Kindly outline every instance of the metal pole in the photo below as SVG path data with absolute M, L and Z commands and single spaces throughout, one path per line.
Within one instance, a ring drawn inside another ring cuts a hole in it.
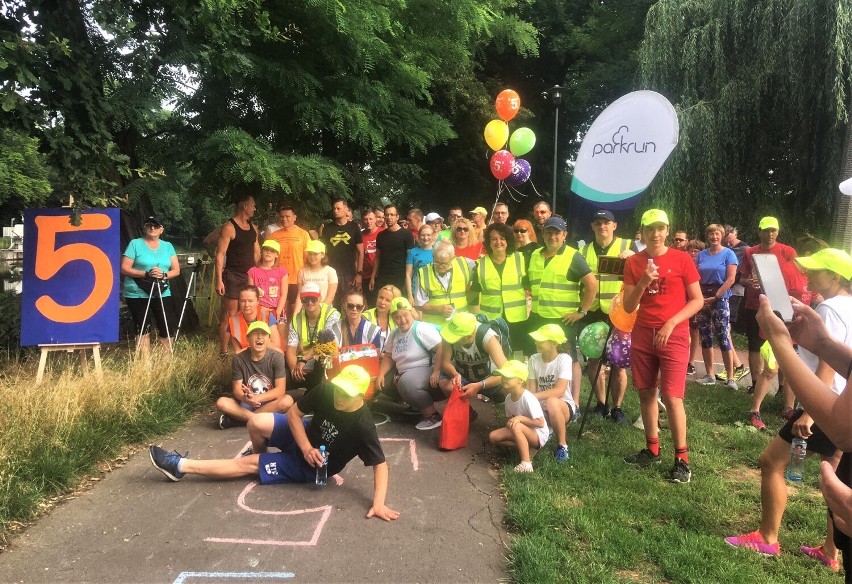
M 552 211 L 555 215 L 556 211 L 557 185 L 558 170 L 557 166 L 558 156 L 558 117 L 559 107 L 558 103 L 555 107 L 555 118 L 554 141 L 553 166 L 553 177 L 552 200 Z

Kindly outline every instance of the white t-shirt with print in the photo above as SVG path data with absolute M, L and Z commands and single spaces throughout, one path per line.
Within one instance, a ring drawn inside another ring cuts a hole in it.
M 553 389 L 559 379 L 568 380 L 568 385 L 562 398 L 571 407 L 572 412 L 576 412 L 576 407 L 571 390 L 572 368 L 573 361 L 569 354 L 563 353 L 559 353 L 555 359 L 545 364 L 540 353 L 535 353 L 529 358 L 528 367 L 530 378 L 536 380 L 536 395 L 537 393 Z
M 315 271 L 306 266 L 301 269 L 298 274 L 297 281 L 300 293 L 304 284 L 310 282 L 316 283 L 320 288 L 320 301 L 324 301 L 327 295 L 328 289 L 330 284 L 338 284 L 338 276 L 336 270 L 330 266 L 326 265 L 320 269 Z
M 541 447 L 546 443 L 550 436 L 550 429 L 539 400 L 531 393 L 527 390 L 525 390 L 518 401 L 513 401 L 511 394 L 507 395 L 504 404 L 505 412 L 507 419 L 517 416 L 525 416 L 534 420 L 540 418 L 544 419 L 544 427 L 535 429 L 539 439 L 539 447 Z
M 852 296 L 836 296 L 823 302 L 815 309 L 823 320 L 828 331 L 832 337 L 848 346 L 852 346 Z M 800 347 L 799 353 L 801 360 L 815 373 L 820 359 L 816 355 L 805 349 Z M 831 387 L 832 391 L 838 395 L 842 393 L 846 385 L 845 372 L 836 373 Z
M 403 373 L 409 369 L 432 365 L 432 360 L 430 352 L 434 352 L 442 340 L 437 328 L 430 323 L 415 321 L 406 333 L 398 328 L 392 331 L 385 344 L 384 351 L 390 353 L 392 357 L 398 372 Z M 419 344 L 414 338 L 415 333 L 419 340 Z

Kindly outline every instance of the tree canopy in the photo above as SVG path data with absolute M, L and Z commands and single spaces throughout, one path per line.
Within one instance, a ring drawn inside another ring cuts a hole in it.
M 839 165 L 850 96 L 850 63 L 852 59 L 852 5 L 831 0 L 659 0 L 649 11 L 641 50 L 642 84 L 664 94 L 676 105 L 681 125 L 680 143 L 643 204 L 671 208 L 677 223 L 695 230 L 720 219 L 738 223 L 753 232 L 760 215 L 777 215 L 785 226 L 827 234 L 830 224 L 831 211 L 840 176 Z

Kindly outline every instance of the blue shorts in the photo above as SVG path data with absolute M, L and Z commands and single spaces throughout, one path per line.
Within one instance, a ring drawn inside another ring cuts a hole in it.
M 259 455 L 259 476 L 261 484 L 294 483 L 306 483 L 316 479 L 316 469 L 308 464 L 293 437 L 285 414 L 275 413 L 273 430 L 269 440 L 269 447 L 279 448 L 280 452 L 263 453 Z M 303 424 L 307 427 L 308 421 L 303 419 Z

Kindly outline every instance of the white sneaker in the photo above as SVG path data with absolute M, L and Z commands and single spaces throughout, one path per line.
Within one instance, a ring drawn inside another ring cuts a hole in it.
M 533 466 L 530 461 L 523 461 L 514 467 L 515 471 L 519 473 L 530 473 L 534 472 Z
M 707 375 L 695 381 L 699 384 L 708 386 L 717 384 L 715 378 L 709 375 Z
M 726 387 L 733 390 L 737 390 L 740 388 L 739 387 L 736 381 L 732 379 L 729 379 L 726 383 Z

